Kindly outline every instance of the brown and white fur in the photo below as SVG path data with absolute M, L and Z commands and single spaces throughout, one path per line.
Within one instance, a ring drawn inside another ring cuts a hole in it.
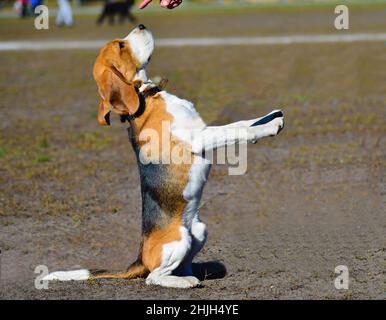
M 279 111 L 274 111 L 264 117 L 235 123 L 224 126 L 207 126 L 197 112 L 191 102 L 181 99 L 163 90 L 145 98 L 142 104 L 142 112 L 137 112 L 141 106 L 141 94 L 156 86 L 147 78 L 146 68 L 154 49 L 153 35 L 142 24 L 129 34 L 126 38 L 112 41 L 102 48 L 94 66 L 94 77 L 98 86 L 101 99 L 98 118 L 101 125 L 109 124 L 110 110 L 122 116 L 137 114 L 130 122 L 132 144 L 138 159 L 142 148 L 148 147 L 154 141 L 141 141 L 140 136 L 146 129 L 156 130 L 162 137 L 162 122 L 169 123 L 166 134 L 170 135 L 170 145 L 179 147 L 190 156 L 191 164 L 162 164 L 152 163 L 144 164 L 138 161 L 141 182 L 142 206 L 142 243 L 137 261 L 132 264 L 126 272 L 115 274 L 99 274 L 86 270 L 81 270 L 51 273 L 43 280 L 80 280 L 104 278 L 121 279 L 130 279 L 138 277 L 147 277 L 145 283 L 177 288 L 189 288 L 197 286 L 201 283 L 192 273 L 192 261 L 204 245 L 207 238 L 207 227 L 200 219 L 199 206 L 204 186 L 208 178 L 211 165 L 203 155 L 205 151 L 232 144 L 252 142 L 264 137 L 276 135 L 283 127 L 283 114 Z M 225 134 L 228 128 L 245 129 L 248 134 L 242 138 L 230 137 Z M 160 149 L 161 156 L 170 151 Z M 192 134 L 180 134 L 188 129 Z

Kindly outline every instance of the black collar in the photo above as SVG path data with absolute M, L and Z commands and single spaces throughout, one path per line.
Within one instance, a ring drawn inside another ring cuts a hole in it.
M 145 110 L 146 102 L 145 100 L 150 97 L 152 97 L 159 92 L 162 91 L 158 86 L 153 86 L 155 87 L 147 88 L 142 92 L 137 92 L 139 99 L 139 106 L 137 110 L 134 114 L 130 115 L 121 116 L 121 122 L 125 122 L 126 121 L 130 122 L 135 119 L 140 117 L 144 112 Z
M 160 87 L 159 86 L 155 86 L 153 87 L 147 88 L 142 92 L 138 94 L 141 95 L 145 98 L 143 99 L 145 99 L 149 97 L 151 97 L 158 93 L 158 92 L 162 91 Z

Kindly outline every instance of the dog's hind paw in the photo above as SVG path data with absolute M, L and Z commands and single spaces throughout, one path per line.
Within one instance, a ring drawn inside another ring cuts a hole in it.
M 164 287 L 173 288 L 191 288 L 196 287 L 200 285 L 200 281 L 195 277 L 191 276 L 186 277 L 170 276 L 172 275 L 157 277 L 151 277 L 150 274 L 146 280 L 146 284 L 149 285 L 159 285 Z
M 182 277 L 185 279 L 189 281 L 193 288 L 194 287 L 200 286 L 200 282 L 199 279 L 193 276 L 185 276 L 187 277 Z

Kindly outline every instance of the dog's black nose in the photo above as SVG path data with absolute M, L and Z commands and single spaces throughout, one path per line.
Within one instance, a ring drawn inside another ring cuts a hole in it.
M 143 30 L 147 28 L 142 24 L 141 24 L 137 27 L 141 30 Z

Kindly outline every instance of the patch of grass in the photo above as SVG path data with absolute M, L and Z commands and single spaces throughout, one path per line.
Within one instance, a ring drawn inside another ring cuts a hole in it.
M 0 211 L 0 216 L 11 216 L 18 217 L 23 216 L 27 212 L 27 208 L 24 203 L 20 200 L 12 196 L 8 197 L 10 198 L 5 199 L 2 205 L 3 207 Z
M 9 226 L 14 224 L 14 222 L 8 219 L 6 219 L 2 220 L 4 219 L 0 220 L 1 221 L 1 225 L 5 226 Z
M 295 94 L 294 96 L 293 94 L 293 99 L 297 102 L 303 104 L 310 99 L 307 96 L 299 94 Z
M 76 212 L 78 213 L 73 213 L 71 216 L 72 221 L 74 225 L 74 227 L 77 227 L 83 222 L 87 219 L 87 214 L 86 214 L 83 212 Z
M 48 177 L 52 180 L 54 178 L 61 179 L 64 177 L 63 173 L 58 166 L 59 165 L 54 164 L 50 161 L 47 161 L 44 166 L 32 165 L 28 165 L 24 167 L 25 171 L 25 177 L 30 180 L 35 180 L 35 179 Z
M 47 140 L 45 139 L 44 139 L 39 143 L 38 147 L 39 145 L 39 148 L 45 149 L 49 148 L 50 145 L 49 144 Z
M 48 203 L 46 199 L 44 201 L 44 207 L 49 215 L 56 215 L 63 214 L 67 214 L 70 208 L 70 205 L 64 200 L 56 200 L 52 198 L 51 198 Z
M 97 111 L 94 111 L 90 112 L 90 117 L 94 119 L 97 119 L 98 115 L 98 112 Z
M 5 149 L 5 148 L 0 147 L 0 158 L 3 158 L 7 153 Z
M 106 133 L 98 131 L 96 131 L 90 132 L 92 131 L 81 134 L 82 135 L 77 135 L 78 137 L 76 140 L 76 145 L 78 148 L 87 150 L 92 149 L 102 149 L 109 145 L 112 141 L 112 137 Z
M 50 156 L 46 155 L 38 155 L 35 160 L 37 161 L 35 162 L 39 162 L 42 163 L 51 161 L 51 160 Z
M 334 165 L 346 165 L 363 161 L 366 157 L 366 151 L 355 142 L 350 142 L 348 143 L 330 143 L 315 145 L 302 145 L 292 148 L 289 156 L 284 159 L 284 166 L 290 169 L 299 168 L 322 167 Z

